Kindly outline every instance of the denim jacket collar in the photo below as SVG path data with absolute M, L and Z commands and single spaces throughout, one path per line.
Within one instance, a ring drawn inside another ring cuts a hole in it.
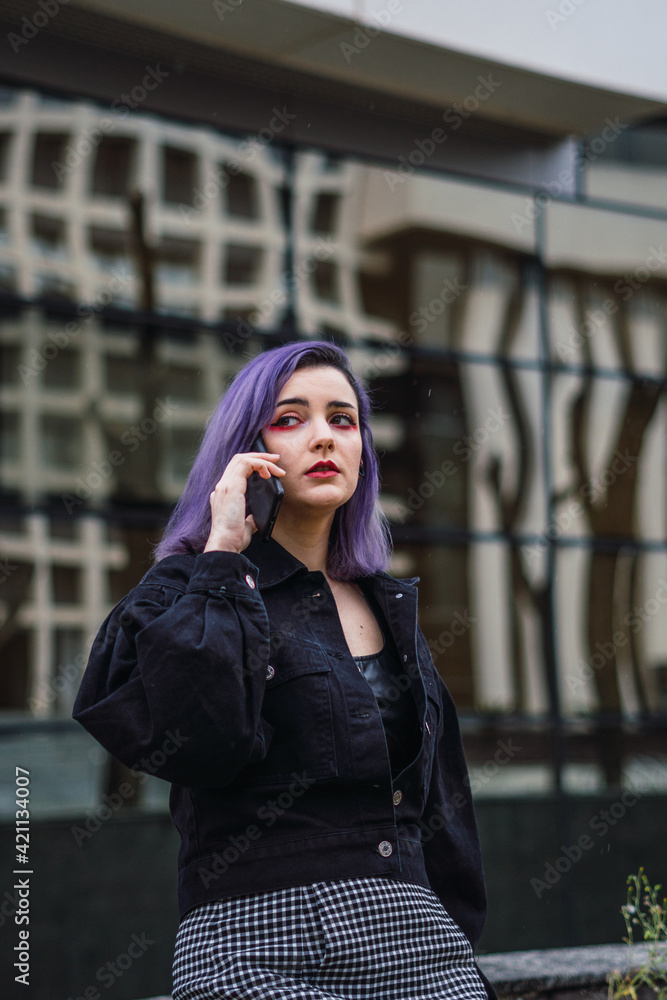
M 265 541 L 255 532 L 243 554 L 259 569 L 258 584 L 260 591 L 284 581 L 296 573 L 302 574 L 310 572 L 305 564 L 293 555 L 274 538 Z M 383 570 L 374 575 L 384 581 L 389 592 L 412 590 L 416 592 L 416 583 L 420 580 L 419 576 L 402 579 L 394 577 Z M 363 586 L 375 577 L 353 577 L 353 581 Z

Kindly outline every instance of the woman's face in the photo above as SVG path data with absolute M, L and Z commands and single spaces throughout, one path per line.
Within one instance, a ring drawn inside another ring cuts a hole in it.
M 348 501 L 358 486 L 362 444 L 356 395 L 343 373 L 331 366 L 298 369 L 284 385 L 271 421 L 261 432 L 268 451 L 280 453 L 276 463 L 287 472 L 281 480 L 285 492 L 283 506 L 305 506 L 331 512 Z M 316 472 L 309 471 L 319 463 L 331 463 L 335 469 Z

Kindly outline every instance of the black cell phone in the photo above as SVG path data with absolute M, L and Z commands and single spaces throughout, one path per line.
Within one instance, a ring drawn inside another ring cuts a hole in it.
M 246 515 L 252 514 L 260 536 L 267 542 L 270 538 L 284 494 L 283 486 L 279 478 L 273 475 L 266 480 L 255 471 L 248 478 L 246 493 Z M 258 435 L 249 450 L 255 452 L 267 452 L 262 436 Z

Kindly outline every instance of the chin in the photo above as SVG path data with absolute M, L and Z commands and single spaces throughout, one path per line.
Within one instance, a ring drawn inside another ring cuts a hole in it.
M 334 511 L 348 501 L 351 495 L 343 494 L 339 489 L 333 490 L 329 489 L 325 490 L 319 488 L 316 494 L 311 493 L 306 496 L 301 495 L 288 500 L 286 495 L 284 503 L 286 502 L 296 510 L 308 511 L 321 510 L 327 510 Z

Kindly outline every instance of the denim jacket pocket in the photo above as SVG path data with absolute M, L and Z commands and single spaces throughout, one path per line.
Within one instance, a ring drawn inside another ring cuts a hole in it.
M 318 779 L 338 776 L 335 733 L 329 678 L 331 666 L 324 650 L 317 644 L 292 635 L 280 634 L 278 642 L 272 641 L 261 716 L 274 730 L 265 758 L 243 768 L 234 784 L 245 785 L 279 785 L 293 780 L 295 773 Z M 285 645 L 288 651 L 286 655 L 280 652 Z
M 427 796 L 432 774 L 435 752 L 437 743 L 440 720 L 441 708 L 436 696 L 428 691 L 427 696 L 427 702 L 426 717 L 424 725 L 424 765 L 422 787 L 424 798 Z

